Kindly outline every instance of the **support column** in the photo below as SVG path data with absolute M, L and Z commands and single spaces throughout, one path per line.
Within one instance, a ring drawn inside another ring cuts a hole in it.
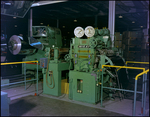
M 28 19 L 28 37 L 32 37 L 32 9 L 30 9 L 30 11 Z
M 59 19 L 57 19 L 57 28 L 59 28 Z
M 109 16 L 108 20 L 109 18 L 108 25 L 108 29 L 110 30 L 110 34 L 112 35 L 110 35 L 112 43 L 112 47 L 114 47 L 114 38 L 115 24 L 115 1 L 109 1 Z
M 145 29 L 143 29 L 144 37 L 144 42 L 148 42 L 148 36 L 149 30 L 148 32 L 149 26 L 149 12 L 148 10 L 147 17 L 147 28 Z M 146 49 L 146 48 L 145 47 L 145 49 Z

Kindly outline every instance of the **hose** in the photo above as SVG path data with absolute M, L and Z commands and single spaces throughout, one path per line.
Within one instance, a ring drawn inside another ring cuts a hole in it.
M 53 74 L 52 73 L 53 83 L 53 87 L 48 86 L 51 85 L 52 84 L 52 80 L 50 75 L 50 84 L 48 82 L 47 77 L 47 73 L 49 68 L 49 64 L 48 66 L 50 60 L 49 56 L 50 58 L 50 53 L 52 49 L 50 49 L 48 57 L 48 60 L 46 73 L 46 83 L 49 88 L 53 89 L 55 85 Z

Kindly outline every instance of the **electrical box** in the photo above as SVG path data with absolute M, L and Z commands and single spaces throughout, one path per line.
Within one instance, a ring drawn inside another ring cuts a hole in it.
M 48 59 L 46 58 L 40 58 L 40 67 L 43 68 L 47 68 L 47 63 Z
M 10 98 L 8 98 L 8 94 L 6 92 L 2 92 L 1 90 L 1 116 L 9 116 L 9 108 Z

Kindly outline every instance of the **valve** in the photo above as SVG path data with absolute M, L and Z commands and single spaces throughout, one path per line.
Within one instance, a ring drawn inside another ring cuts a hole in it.
M 71 58 L 69 54 L 66 54 L 64 57 L 64 59 L 68 62 L 70 59 Z
M 90 40 L 89 44 L 91 48 L 95 48 L 97 45 L 97 41 L 93 39 L 91 40 Z

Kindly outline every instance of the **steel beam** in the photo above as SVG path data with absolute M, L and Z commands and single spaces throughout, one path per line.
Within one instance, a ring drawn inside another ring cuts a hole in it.
M 110 35 L 112 43 L 112 47 L 114 47 L 114 38 L 115 24 L 115 1 L 109 1 L 109 15 L 108 20 L 109 18 L 108 25 L 108 29 L 110 30 L 110 34 L 112 35 Z

